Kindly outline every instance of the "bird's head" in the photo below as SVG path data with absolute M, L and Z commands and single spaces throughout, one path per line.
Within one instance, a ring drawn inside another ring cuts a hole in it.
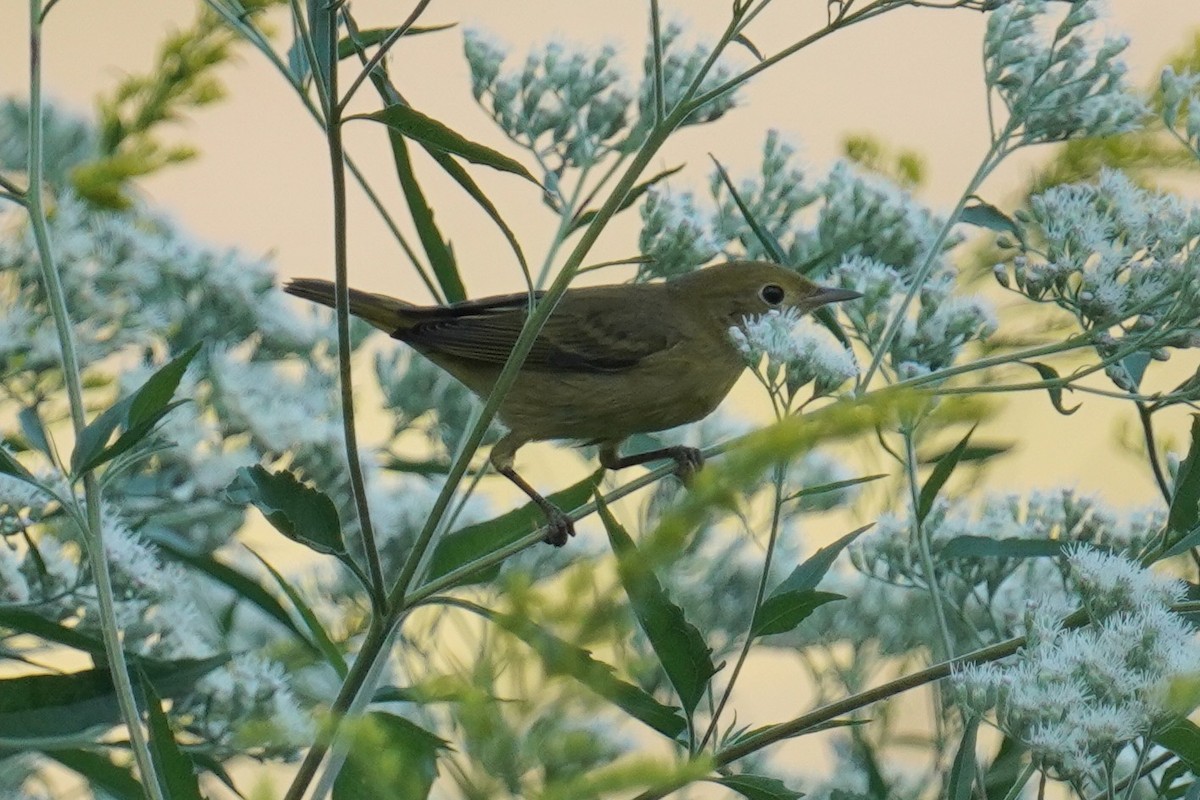
M 769 262 L 731 262 L 705 268 L 673 281 L 671 285 L 686 305 L 727 325 L 739 324 L 743 318 L 762 314 L 774 310 L 793 308 L 802 313 L 808 313 L 825 304 L 858 298 L 861 294 L 851 290 L 820 286 L 794 271 Z

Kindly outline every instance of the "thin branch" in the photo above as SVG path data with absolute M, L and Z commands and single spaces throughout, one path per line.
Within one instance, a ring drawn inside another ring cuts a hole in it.
M 420 0 L 407 19 L 381 42 L 377 51 L 368 61 L 352 82 L 345 94 L 337 104 L 336 112 L 339 117 L 344 112 L 347 105 L 357 90 L 374 69 L 386 56 L 391 47 L 403 37 L 426 9 L 431 0 Z M 336 49 L 334 55 L 336 65 Z

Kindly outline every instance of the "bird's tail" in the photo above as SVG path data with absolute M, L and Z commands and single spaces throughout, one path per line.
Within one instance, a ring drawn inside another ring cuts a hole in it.
M 418 306 L 384 295 L 349 289 L 349 303 L 350 313 L 366 321 L 375 327 L 392 334 L 410 324 L 409 312 L 415 310 Z M 302 278 L 290 281 L 283 287 L 287 293 L 333 308 L 335 304 L 335 287 L 332 282 L 321 279 Z

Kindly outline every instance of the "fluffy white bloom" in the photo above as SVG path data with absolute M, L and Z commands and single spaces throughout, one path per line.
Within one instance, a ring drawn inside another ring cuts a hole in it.
M 1134 611 L 1144 606 L 1168 605 L 1181 599 L 1185 595 L 1186 584 L 1182 581 L 1155 574 L 1125 557 L 1084 545 L 1076 545 L 1069 550 L 1068 557 L 1073 573 L 1073 581 L 1087 601 L 1105 610 Z
M 8 603 L 26 603 L 30 597 L 29 585 L 21 571 L 21 559 L 13 549 L 0 542 L 0 607 Z
M 720 250 L 720 244 L 713 235 L 707 218 L 698 211 L 693 195 L 689 192 L 674 194 L 651 188 L 641 207 L 642 228 L 639 235 L 639 251 L 652 260 L 639 265 L 638 278 L 644 280 L 656 277 L 668 278 L 690 272 L 714 257 Z
M 1073 3 L 1062 21 L 1052 27 L 1046 0 L 1011 0 L 989 14 L 984 53 L 986 82 L 1006 104 L 1017 127 L 1017 139 L 1024 144 L 1058 141 L 1081 136 L 1106 136 L 1135 129 L 1148 112 L 1144 103 L 1128 90 L 1125 79 L 1126 67 L 1119 57 L 1129 44 L 1125 37 L 1107 38 L 1096 45 L 1091 29 L 1097 16 L 1097 2 Z
M 809 383 L 813 383 L 815 396 L 827 395 L 858 374 L 857 364 L 852 353 L 844 347 L 825 329 L 804 318 L 794 308 L 781 311 L 773 310 L 761 315 L 744 319 L 741 326 L 730 327 L 729 335 L 750 367 L 758 368 L 764 356 L 768 359 L 765 371 L 768 382 L 774 384 L 781 377 L 790 398 Z

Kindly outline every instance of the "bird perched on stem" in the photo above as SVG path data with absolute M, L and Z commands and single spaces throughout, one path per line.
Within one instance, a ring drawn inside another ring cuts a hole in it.
M 728 332 L 744 318 L 787 307 L 806 313 L 826 304 L 858 297 L 858 292 L 819 286 L 795 272 L 767 262 L 732 262 L 703 269 L 664 283 L 642 283 L 568 289 L 538 335 L 497 415 L 509 431 L 493 446 L 489 461 L 545 511 L 548 527 L 547 542 L 560 547 L 574 531 L 571 519 L 538 492 L 514 470 L 515 453 L 528 441 L 571 440 L 600 444 L 600 463 L 609 470 L 665 459 L 675 460 L 677 473 L 684 480 L 703 465 L 701 453 L 696 448 L 676 446 L 633 455 L 619 455 L 619 444 L 632 434 L 660 431 L 704 418 L 718 406 L 746 367 Z M 408 344 L 479 396 L 489 395 L 530 313 L 528 293 L 501 296 L 425 308 L 392 297 L 350 289 L 350 313 Z M 334 284 L 323 279 L 296 279 L 285 286 L 286 292 L 333 308 Z

